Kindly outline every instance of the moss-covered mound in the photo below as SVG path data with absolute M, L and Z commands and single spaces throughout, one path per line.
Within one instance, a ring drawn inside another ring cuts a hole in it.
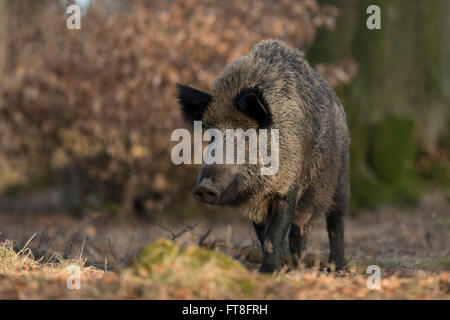
M 245 267 L 241 265 L 238 261 L 222 253 L 192 245 L 185 248 L 181 249 L 172 241 L 165 239 L 161 239 L 143 248 L 138 258 L 136 264 L 137 267 L 144 267 L 149 270 L 151 270 L 156 266 L 164 265 L 169 267 L 172 266 L 182 266 L 182 267 L 196 270 L 200 270 L 206 267 L 211 268 L 211 267 L 216 268 L 225 272 L 229 272 L 246 273 L 247 271 Z
M 149 288 L 148 283 L 154 283 L 154 290 L 165 291 L 168 296 L 175 288 L 185 290 L 187 295 L 197 295 L 214 297 L 218 292 L 223 297 L 236 296 L 244 298 L 249 295 L 253 295 L 258 283 L 257 279 L 263 276 L 249 272 L 243 265 L 236 260 L 219 252 L 192 245 L 182 249 L 172 241 L 165 239 L 161 239 L 143 248 L 132 268 L 135 274 L 146 279 L 148 285 L 144 287 Z M 165 292 L 159 292 L 164 296 Z

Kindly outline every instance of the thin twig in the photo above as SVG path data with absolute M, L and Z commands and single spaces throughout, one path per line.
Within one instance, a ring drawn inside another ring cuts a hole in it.
M 169 233 L 171 237 L 171 240 L 174 241 L 185 233 L 191 231 L 196 228 L 199 224 L 200 223 L 198 223 L 194 225 L 185 225 L 183 229 L 177 233 L 174 232 L 170 229 L 165 226 L 164 226 L 162 222 L 160 222 L 160 223 L 155 226 L 157 226 Z
M 23 247 L 18 253 L 19 255 L 23 253 L 26 249 L 28 245 L 36 235 L 36 233 L 34 233 L 29 239 Z
M 198 246 L 203 246 L 203 244 L 207 237 L 208 237 L 212 230 L 212 227 L 209 228 L 199 237 Z
M 82 258 L 82 256 L 84 249 L 86 239 L 86 235 L 84 235 L 83 241 L 79 256 L 79 260 L 83 259 Z
M 120 264 L 117 259 L 112 247 L 110 239 L 111 238 L 107 238 L 108 247 L 111 255 L 116 265 L 120 265 Z

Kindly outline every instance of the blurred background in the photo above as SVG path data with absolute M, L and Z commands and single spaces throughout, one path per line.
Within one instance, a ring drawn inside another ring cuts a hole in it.
M 109 216 L 164 217 L 187 218 L 202 215 L 219 215 L 225 210 L 206 208 L 194 202 L 191 193 L 198 167 L 194 165 L 174 166 L 170 160 L 170 134 L 175 128 L 184 127 L 175 98 L 175 83 L 182 82 L 207 91 L 215 76 L 232 60 L 248 52 L 261 39 L 278 38 L 304 51 L 313 67 L 335 88 L 347 112 L 352 141 L 351 150 L 351 176 L 352 194 L 350 212 L 353 216 L 380 206 L 415 206 L 426 194 L 439 193 L 443 198 L 450 199 L 450 0 L 415 1 L 407 0 L 383 1 L 367 0 L 289 0 L 211 1 L 207 0 L 167 1 L 87 0 L 82 1 L 32 0 L 0 0 L 0 213 L 64 212 L 79 216 L 97 212 Z M 73 2 L 82 7 L 81 30 L 67 30 L 65 9 Z M 381 7 L 381 30 L 368 30 L 366 8 L 373 3 Z

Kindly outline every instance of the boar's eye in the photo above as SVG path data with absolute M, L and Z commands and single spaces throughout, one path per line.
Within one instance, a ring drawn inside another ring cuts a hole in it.
M 240 92 L 234 100 L 234 104 L 237 109 L 243 113 L 257 121 L 261 128 L 267 128 L 271 126 L 273 122 L 272 117 L 270 110 L 259 89 L 257 88 L 247 88 Z
M 182 115 L 185 122 L 192 126 L 194 121 L 200 121 L 202 118 L 205 111 L 208 107 L 212 100 L 212 96 L 207 93 L 193 88 L 185 85 L 177 84 L 176 85 L 178 92 L 178 101 L 181 106 Z

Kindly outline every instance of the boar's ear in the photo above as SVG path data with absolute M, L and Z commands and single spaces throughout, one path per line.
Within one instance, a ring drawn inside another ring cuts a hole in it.
M 269 107 L 258 88 L 247 88 L 240 92 L 235 99 L 234 103 L 236 108 L 243 113 L 257 121 L 261 129 L 262 128 L 267 128 L 271 126 L 273 122 L 271 113 Z
M 176 84 L 177 89 L 178 93 L 177 97 L 180 104 L 183 118 L 188 124 L 193 125 L 193 121 L 200 121 L 202 118 L 205 111 L 208 107 L 212 99 L 211 95 L 188 86 L 179 84 Z

